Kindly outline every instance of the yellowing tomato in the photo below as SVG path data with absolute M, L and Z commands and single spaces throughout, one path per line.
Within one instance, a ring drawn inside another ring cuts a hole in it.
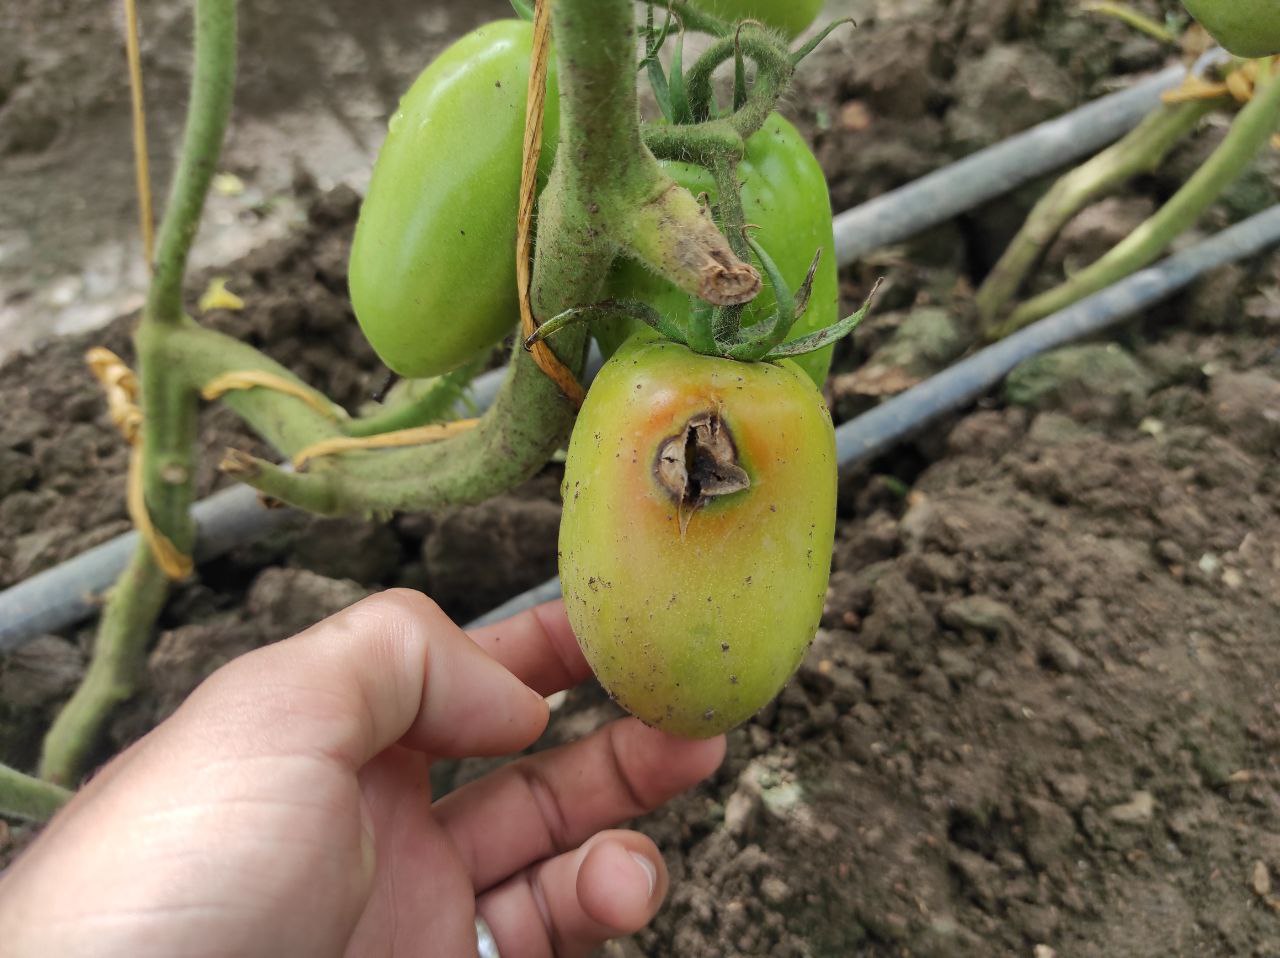
M 837 471 L 832 420 L 815 385 L 795 364 L 744 363 L 697 355 L 681 345 L 640 336 L 619 350 L 594 381 L 572 435 L 563 486 L 564 510 L 560 535 L 560 571 L 568 615 L 584 652 L 601 683 L 622 706 L 652 726 L 686 737 L 709 737 L 743 722 L 775 696 L 797 667 L 818 627 L 827 586 L 834 533 Z

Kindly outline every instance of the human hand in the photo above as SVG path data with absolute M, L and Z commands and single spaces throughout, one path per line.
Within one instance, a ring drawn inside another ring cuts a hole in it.
M 432 804 L 427 767 L 434 759 L 506 754 L 530 745 L 549 719 L 544 695 L 576 685 L 590 674 L 558 602 L 467 636 L 431 602 L 417 593 L 399 590 L 371 597 L 293 638 L 242 656 L 207 679 L 175 714 L 101 770 L 0 880 L 0 936 L 6 956 L 270 956 L 364 955 L 474 957 L 477 913 L 490 925 L 502 958 L 584 955 L 612 937 L 636 931 L 652 919 L 667 890 L 667 873 L 654 843 L 636 832 L 601 830 L 657 807 L 712 772 L 723 758 L 724 740 L 681 741 L 624 718 L 575 743 L 520 759 Z

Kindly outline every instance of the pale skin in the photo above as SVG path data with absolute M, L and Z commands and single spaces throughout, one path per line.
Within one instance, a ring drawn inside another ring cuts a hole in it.
M 546 695 L 581 683 L 589 673 L 558 602 L 468 636 L 421 594 L 398 590 L 371 597 L 293 638 L 245 655 L 212 675 L 172 717 L 105 767 L 0 879 L 0 940 L 8 957 L 118 955 L 163 958 L 475 955 L 475 915 L 489 923 L 504 958 L 585 956 L 610 938 L 634 932 L 652 920 L 668 889 L 661 853 L 647 837 L 611 827 L 657 807 L 711 773 L 724 757 L 724 738 L 692 743 L 672 738 L 629 719 L 619 720 L 574 743 L 516 761 L 432 804 L 427 770 L 434 759 L 511 753 L 533 743 L 548 723 Z

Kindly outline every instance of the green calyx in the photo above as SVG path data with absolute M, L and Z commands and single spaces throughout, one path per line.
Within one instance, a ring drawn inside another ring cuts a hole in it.
M 736 321 L 742 306 L 713 307 L 699 302 L 691 312 L 691 321 L 685 326 L 664 316 L 647 304 L 633 300 L 609 300 L 564 311 L 545 322 L 525 342 L 526 349 L 564 329 L 586 323 L 623 317 L 640 321 L 666 339 L 683 345 L 700 354 L 744 362 L 774 362 L 821 350 L 852 332 L 868 314 L 879 283 L 856 312 L 838 322 L 810 334 L 788 340 L 787 335 L 806 311 L 821 252 L 817 252 L 804 279 L 795 293 L 768 253 L 755 240 L 748 237 L 747 242 L 774 289 L 776 305 L 772 315 L 748 327 L 740 327 Z

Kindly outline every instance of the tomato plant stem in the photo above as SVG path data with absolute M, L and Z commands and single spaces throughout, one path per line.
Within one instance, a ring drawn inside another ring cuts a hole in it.
M 689 125 L 675 125 L 663 123 L 650 123 L 643 126 L 643 135 L 646 146 L 660 159 L 696 163 L 709 168 L 718 156 L 731 155 L 741 156 L 745 149 L 743 141 L 736 128 L 726 117 Z
M 142 420 L 140 454 L 145 506 L 156 529 L 184 554 L 190 554 L 195 535 L 189 512 L 194 492 L 194 444 L 196 436 L 197 393 L 165 356 L 165 338 L 184 323 L 181 294 L 187 260 L 208 189 L 217 164 L 230 111 L 235 71 L 236 10 L 234 0 L 196 0 L 194 65 L 188 119 L 174 181 L 159 233 L 152 281 L 135 341 L 140 371 Z M 144 540 L 110 594 L 86 677 L 55 720 L 44 741 L 40 776 L 69 785 L 78 779 L 112 709 L 133 695 L 145 666 L 146 647 L 170 585 Z
M 4 764 L 0 764 L 0 814 L 31 821 L 45 822 L 71 798 L 71 792 L 43 780 L 26 775 Z
M 427 380 L 410 380 L 389 396 L 382 408 L 368 415 L 349 421 L 344 430 L 348 436 L 363 437 L 398 431 L 441 421 L 450 417 L 454 407 L 465 399 L 469 385 L 485 368 L 489 356 L 482 354 L 449 373 Z
M 750 24 L 742 24 L 734 34 L 721 37 L 698 59 L 690 70 L 687 79 L 690 107 L 695 119 L 712 122 L 714 101 L 713 76 L 717 68 L 740 53 L 755 64 L 756 74 L 745 103 L 726 118 L 742 139 L 747 139 L 761 128 L 790 82 L 795 67 L 787 47 L 768 32 Z
M 1059 286 L 1027 302 L 1014 311 L 1007 321 L 995 328 L 993 338 L 999 338 L 1096 292 L 1153 262 L 1174 239 L 1191 226 L 1209 205 L 1241 174 L 1256 155 L 1266 146 L 1280 119 L 1280 78 L 1274 77 L 1271 61 L 1261 61 L 1254 99 L 1240 111 L 1223 142 L 1187 182 L 1163 207 L 1099 260 Z
M 731 31 L 732 25 L 685 2 L 665 2 L 665 0 L 643 0 L 649 5 L 664 10 L 669 9 L 679 20 L 684 29 L 702 32 L 716 36 L 724 36 Z
M 219 332 L 199 325 L 188 319 L 165 334 L 161 348 L 163 357 L 192 392 L 197 392 L 206 384 L 227 373 L 261 371 L 304 385 L 296 375 L 255 348 Z M 230 390 L 220 399 L 281 454 L 290 456 L 314 442 L 344 434 L 344 423 L 335 420 L 298 398 L 266 388 Z
M 1150 172 L 1158 168 L 1174 145 L 1217 105 L 1214 101 L 1199 101 L 1190 103 L 1160 106 L 1123 139 L 1058 179 L 1036 205 L 999 261 L 984 281 L 976 296 L 976 302 L 984 328 L 990 337 L 997 320 L 1021 287 L 1030 272 L 1067 222 L 1087 205 L 1142 172 Z
M 1163 24 L 1123 3 L 1115 2 L 1111 0 L 1090 0 L 1082 5 L 1083 10 L 1113 17 L 1120 20 L 1135 29 L 1171 46 L 1178 46 L 1179 38 Z
M 195 0 L 195 48 L 191 95 L 181 150 L 158 238 L 154 277 L 148 292 L 145 321 L 175 326 L 182 314 L 182 288 L 187 260 L 197 230 L 209 185 L 216 171 L 230 111 L 236 73 L 236 0 Z
M 40 776 L 49 781 L 70 786 L 76 783 L 110 713 L 135 693 L 146 662 L 146 650 L 153 626 L 168 593 L 169 583 L 145 544 L 140 543 L 124 572 L 112 588 L 99 629 L 88 671 L 72 697 L 60 712 L 44 740 L 40 769 Z
M 746 233 L 747 225 L 741 197 L 741 185 L 738 178 L 737 165 L 742 154 L 721 154 L 712 160 L 711 170 L 715 179 L 717 192 L 717 208 L 719 224 L 735 253 L 745 261 L 750 263 L 750 256 Z M 716 311 L 713 329 L 713 340 L 721 342 L 732 342 L 737 338 L 741 328 L 742 308 L 726 307 Z

